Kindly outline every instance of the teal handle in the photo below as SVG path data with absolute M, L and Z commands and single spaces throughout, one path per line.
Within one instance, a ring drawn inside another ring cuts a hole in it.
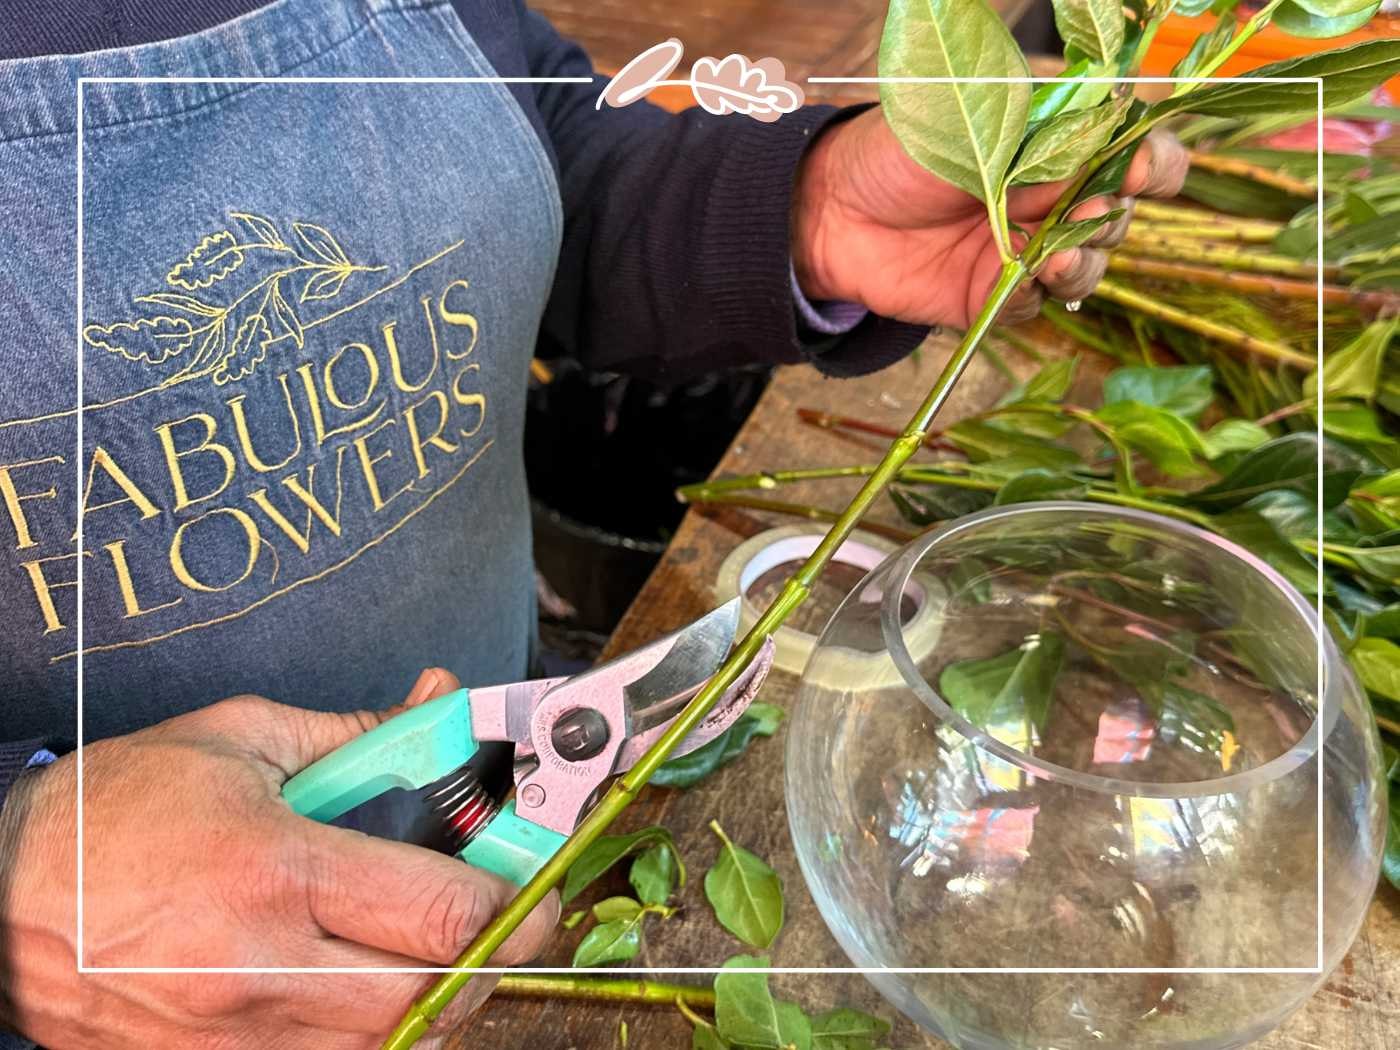
M 282 795 L 295 812 L 321 822 L 331 821 L 364 802 L 396 787 L 414 791 L 452 772 L 476 754 L 477 746 L 472 734 L 468 690 L 462 689 L 411 708 L 365 733 L 299 772 L 284 785 Z
M 567 836 L 522 819 L 516 814 L 515 801 L 511 800 L 496 816 L 458 855 L 469 864 L 492 872 L 519 886 L 527 883 L 562 845 Z
M 478 751 L 472 731 L 468 689 L 461 689 L 405 711 L 346 744 L 295 775 L 283 786 L 282 796 L 296 813 L 326 823 L 391 789 L 417 790 L 458 769 Z M 458 855 L 469 863 L 523 886 L 559 848 L 566 837 L 518 817 L 513 800 Z

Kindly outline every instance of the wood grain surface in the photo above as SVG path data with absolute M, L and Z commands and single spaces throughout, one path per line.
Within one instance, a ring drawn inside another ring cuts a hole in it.
M 643 966 L 712 966 L 745 949 L 715 922 L 698 884 L 717 852 L 708 821 L 718 819 L 732 839 L 765 857 L 783 878 L 788 911 L 785 927 L 771 953 L 775 966 L 849 966 L 827 929 L 797 869 L 786 823 L 781 732 L 774 739 L 758 742 L 738 761 L 689 792 L 649 788 L 616 828 L 619 832 L 661 822 L 673 831 L 691 872 L 681 917 L 650 925 Z M 806 366 L 781 370 L 717 468 L 716 476 L 776 469 L 873 462 L 882 450 L 882 440 L 844 437 L 799 423 L 794 410 L 803 405 L 900 427 L 944 361 L 950 344 L 932 339 L 915 359 L 868 378 L 839 381 L 825 379 Z M 1350 956 L 1305 1008 L 1256 1046 L 1262 1050 L 1393 1050 L 1400 1045 L 1400 894 L 1382 886 Z M 491 1047 L 537 1050 L 611 1050 L 619 1045 L 619 1024 L 627 1021 L 630 1048 L 682 1050 L 690 1045 L 689 1026 L 674 1009 L 496 998 L 449 1042 L 455 1050 Z M 723 558 L 747 536 L 782 521 L 749 511 L 688 512 L 665 556 L 612 638 L 606 656 L 626 651 L 700 615 L 714 604 L 712 585 Z M 896 1049 L 947 1047 L 896 1016 L 859 974 L 775 976 L 774 990 L 814 1010 L 837 1004 L 851 1005 L 898 1021 L 888 1043 Z M 948 422 L 990 405 L 1010 384 L 984 358 L 978 358 L 955 392 L 942 418 Z M 824 482 L 784 490 L 781 496 L 839 510 L 851 490 L 851 482 Z M 774 672 L 761 695 L 765 701 L 787 706 L 794 696 L 795 676 Z M 567 965 L 583 927 L 562 933 L 542 964 Z M 1036 325 L 1025 330 L 1039 347 L 1065 349 L 1052 330 Z M 624 872 L 618 871 L 582 901 L 627 890 Z M 1004 346 L 1005 361 L 1020 375 L 1037 366 Z M 657 975 L 656 979 L 707 983 L 706 974 Z M 899 522 L 887 502 L 872 512 L 873 520 Z M 1092 384 L 1097 358 L 1086 358 L 1080 381 Z

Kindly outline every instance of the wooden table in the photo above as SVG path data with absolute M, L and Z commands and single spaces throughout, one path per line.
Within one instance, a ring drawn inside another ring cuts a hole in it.
M 798 870 L 789 838 L 784 806 L 782 731 L 775 739 L 759 742 L 735 763 L 688 792 L 649 788 L 615 828 L 620 832 L 659 822 L 672 829 L 691 872 L 683 916 L 650 926 L 643 965 L 715 966 L 744 949 L 715 922 L 698 883 L 717 852 L 707 823 L 716 818 L 734 840 L 766 858 L 783 878 L 788 910 L 785 928 L 772 952 L 774 965 L 849 966 L 821 919 Z M 716 470 L 716 475 L 875 461 L 884 442 L 841 436 L 798 423 L 794 409 L 805 405 L 901 426 L 945 359 L 950 345 L 934 340 L 914 359 L 874 376 L 845 381 L 827 380 L 806 366 L 780 370 Z M 1400 893 L 1384 886 L 1348 959 L 1321 991 L 1281 1029 L 1256 1045 L 1263 1050 L 1393 1050 L 1400 1045 Z M 486 1047 L 537 1050 L 611 1050 L 618 1045 L 618 1023 L 627 1021 L 630 1047 L 651 1050 L 689 1047 L 689 1027 L 674 1009 L 493 999 L 454 1045 L 461 1050 Z M 728 508 L 720 512 L 688 512 L 666 554 L 609 642 L 608 655 L 626 651 L 692 619 L 714 605 L 711 587 L 722 559 L 748 535 L 782 521 Z M 859 975 L 788 975 L 773 978 L 774 990 L 812 1010 L 845 1003 L 893 1018 L 893 1012 Z M 1008 381 L 979 357 L 955 392 L 942 418 L 952 420 L 987 406 L 1007 388 Z M 783 491 L 782 497 L 839 509 L 851 491 L 850 484 L 825 482 Z M 947 1047 L 900 1019 L 888 1042 L 893 1048 Z M 787 706 L 793 697 L 796 676 L 775 672 L 762 692 L 763 700 Z M 543 963 L 566 966 L 583 928 L 562 935 Z M 628 890 L 620 872 L 592 898 Z M 1005 360 L 1020 374 L 1036 366 L 1011 352 Z M 872 513 L 872 520 L 898 523 L 887 502 Z M 1042 347 L 1054 342 L 1054 334 L 1034 327 L 1032 337 Z M 704 982 L 703 975 L 682 975 L 675 979 Z

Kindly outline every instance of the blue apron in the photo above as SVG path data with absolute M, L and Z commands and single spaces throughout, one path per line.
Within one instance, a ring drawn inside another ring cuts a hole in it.
M 422 666 L 445 665 L 470 684 L 523 677 L 533 634 L 533 582 L 521 439 L 529 358 L 555 266 L 562 224 L 557 186 L 541 142 L 505 86 L 486 83 L 84 82 L 79 174 L 77 78 L 487 77 L 494 73 L 446 2 L 403 0 L 283 0 L 235 22 L 177 41 L 85 55 L 0 63 L 0 361 L 0 739 L 73 732 L 81 624 L 84 739 L 123 733 L 245 691 L 321 710 L 377 707 L 401 699 Z M 81 321 L 75 259 L 81 173 Z M 81 352 L 82 436 L 76 416 Z

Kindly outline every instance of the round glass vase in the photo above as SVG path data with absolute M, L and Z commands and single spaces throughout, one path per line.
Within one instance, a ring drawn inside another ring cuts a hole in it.
M 1351 946 L 1376 885 L 1386 820 L 1378 731 L 1366 697 L 1308 601 L 1259 558 L 1214 534 L 1155 514 L 1066 501 L 994 508 L 921 535 L 868 574 L 832 615 L 805 669 L 788 736 L 786 782 L 789 821 L 802 871 L 826 921 L 849 957 L 903 1014 L 964 1050 L 1223 1050 L 1256 1040 L 1304 1002 Z

